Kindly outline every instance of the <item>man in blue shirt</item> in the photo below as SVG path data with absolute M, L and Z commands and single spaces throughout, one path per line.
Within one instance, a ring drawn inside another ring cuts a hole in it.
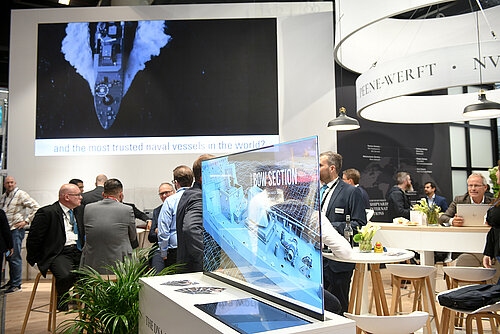
M 176 193 L 165 200 L 160 211 L 158 219 L 158 241 L 160 253 L 161 256 L 165 262 L 165 267 L 175 264 L 177 260 L 177 244 L 176 217 L 177 207 L 183 192 L 191 186 L 193 182 L 193 172 L 188 166 L 182 165 L 177 167 L 173 171 L 173 175 L 174 179 L 172 183 L 176 189 Z
M 426 199 L 429 207 L 431 207 L 433 203 L 434 204 L 435 204 L 441 208 L 441 212 L 445 212 L 447 210 L 448 206 L 446 199 L 443 197 L 435 194 L 436 188 L 435 184 L 432 182 L 426 182 L 424 186 L 424 191 L 426 195 Z

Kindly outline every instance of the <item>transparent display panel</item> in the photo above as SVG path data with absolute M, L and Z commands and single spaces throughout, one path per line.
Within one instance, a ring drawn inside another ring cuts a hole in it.
M 301 140 L 280 144 L 260 149 L 212 159 L 202 162 L 203 201 L 203 218 L 206 232 L 204 271 L 217 272 L 278 298 L 298 305 L 319 314 L 324 314 L 322 279 L 322 263 L 319 212 L 319 181 L 317 136 Z

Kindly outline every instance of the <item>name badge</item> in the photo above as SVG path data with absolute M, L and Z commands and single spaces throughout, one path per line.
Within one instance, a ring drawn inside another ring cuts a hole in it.
M 335 214 L 344 214 L 344 208 L 335 208 Z

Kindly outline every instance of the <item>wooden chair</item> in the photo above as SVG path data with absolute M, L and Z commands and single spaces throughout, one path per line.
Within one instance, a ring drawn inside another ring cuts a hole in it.
M 451 279 L 451 289 L 456 289 L 461 284 L 486 284 L 488 280 L 494 277 L 496 270 L 494 269 L 475 267 L 444 267 L 443 270 Z M 463 312 L 459 310 L 458 311 L 443 307 L 442 316 L 442 333 L 440 334 L 454 333 L 455 325 L 460 325 L 456 318 L 461 319 L 463 318 L 461 314 L 471 314 L 474 312 Z M 490 324 L 496 331 L 496 324 L 490 317 Z M 482 325 L 478 325 L 478 330 L 483 327 Z M 478 320 L 475 315 L 471 317 L 476 318 L 476 322 Z M 447 290 L 443 293 L 449 292 Z M 472 324 L 472 319 L 470 321 Z
M 432 266 L 414 265 L 400 264 L 387 264 L 386 267 L 391 274 L 392 278 L 392 284 L 393 288 L 390 315 L 396 315 L 396 310 L 397 308 L 401 309 L 401 289 L 402 281 L 411 281 L 415 288 L 413 307 L 412 311 L 422 310 L 422 305 L 425 312 L 430 314 L 432 309 L 433 319 L 438 333 L 440 333 L 440 327 L 436 307 L 434 294 L 430 280 L 430 276 L 435 272 L 436 268 Z M 427 317 L 427 332 L 431 334 L 431 317 Z
M 49 313 L 47 330 L 52 333 L 56 333 L 56 320 L 57 298 L 57 294 L 55 286 L 55 278 L 52 274 L 51 286 L 51 290 L 50 294 L 49 303 L 35 307 L 33 307 L 33 304 L 39 283 L 42 274 L 38 273 L 35 280 L 32 291 L 31 296 L 27 308 L 22 327 L 21 334 L 24 334 L 28 321 L 31 312 L 40 312 Z M 50 310 L 46 311 L 40 310 L 38 309 L 44 307 L 48 305 Z

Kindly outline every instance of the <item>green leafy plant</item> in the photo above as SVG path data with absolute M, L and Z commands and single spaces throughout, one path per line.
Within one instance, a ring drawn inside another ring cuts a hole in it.
M 496 196 L 497 198 L 500 187 L 497 180 L 496 173 L 498 169 L 498 166 L 495 166 L 494 168 L 488 169 L 490 177 L 491 180 L 493 185 L 492 187 L 494 194 L 495 198 Z
M 360 230 L 358 226 L 358 232 L 353 238 L 354 242 L 361 243 L 359 242 L 366 241 L 371 241 L 374 235 L 380 228 L 380 226 L 371 223 L 367 223 L 369 224 L 363 226 Z
M 151 248 L 135 250 L 131 256 L 110 266 L 105 266 L 111 273 L 107 275 L 102 275 L 92 268 L 88 267 L 75 271 L 80 277 L 75 285 L 71 295 L 67 296 L 68 301 L 76 303 L 79 307 L 68 312 L 78 314 L 74 319 L 69 319 L 60 324 L 58 328 L 58 333 L 88 333 L 125 334 L 138 333 L 139 315 L 139 292 L 141 288 L 138 278 L 158 275 L 173 274 L 177 269 L 176 265 L 168 267 L 158 274 L 152 269 L 148 270 L 148 261 Z

